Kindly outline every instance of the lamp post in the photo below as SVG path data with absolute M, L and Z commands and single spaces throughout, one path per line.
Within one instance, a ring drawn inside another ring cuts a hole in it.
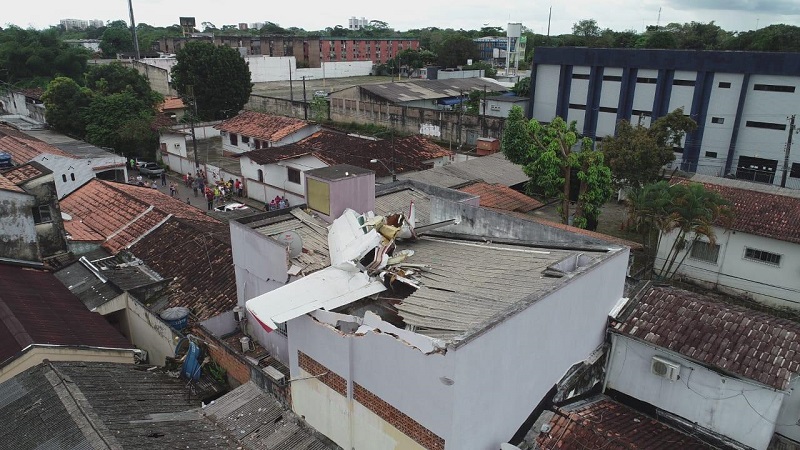
M 391 173 L 393 182 L 398 180 L 397 179 L 396 174 L 394 169 L 389 167 L 382 161 L 378 159 L 372 159 L 371 158 L 370 163 L 376 164 L 374 163 L 379 163 Z M 394 161 L 392 161 L 392 165 L 394 165 Z

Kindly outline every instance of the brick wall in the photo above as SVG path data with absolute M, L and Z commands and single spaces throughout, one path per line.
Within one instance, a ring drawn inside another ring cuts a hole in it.
M 221 367 L 225 369 L 228 377 L 238 385 L 244 384 L 250 381 L 250 365 L 236 354 L 236 352 L 229 348 L 226 343 L 216 337 L 201 326 L 194 326 L 192 332 L 210 344 L 207 347 L 211 359 Z
M 413 419 L 379 397 L 357 383 L 353 383 L 354 395 L 354 399 L 371 411 L 412 439 L 427 449 L 432 450 L 443 450 L 446 441 Z
M 325 374 L 316 378 L 321 381 L 326 385 L 343 396 L 347 396 L 347 381 L 342 377 L 335 373 L 301 351 L 298 351 L 298 363 L 300 368 L 313 376 Z

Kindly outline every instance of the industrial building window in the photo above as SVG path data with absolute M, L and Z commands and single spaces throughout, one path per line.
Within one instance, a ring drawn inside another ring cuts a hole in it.
M 230 144 L 236 146 L 234 145 L 238 145 L 238 135 L 234 133 L 230 133 L 229 138 Z
M 718 87 L 721 88 L 729 88 L 731 87 L 731 83 L 729 82 L 719 82 Z
M 610 113 L 617 113 L 617 108 L 611 107 L 599 107 L 599 111 L 601 112 Z
M 695 80 L 682 80 L 676 79 L 674 80 L 673 81 L 673 85 L 684 86 L 695 86 Z
M 759 84 L 755 84 L 753 89 L 755 90 L 762 91 L 779 92 L 794 93 L 796 88 L 794 87 L 796 86 L 781 85 Z
M 603 75 L 603 80 L 606 81 L 621 81 L 622 77 L 621 76 L 617 76 L 608 75 L 604 76 Z
M 756 249 L 746 247 L 745 250 L 744 258 L 749 260 L 766 263 L 772 265 L 780 265 L 782 255 L 774 253 Z
M 588 75 L 590 74 L 577 74 L 573 73 L 572 76 L 573 79 L 583 79 L 588 80 L 590 76 Z
M 791 166 L 790 172 L 789 176 L 793 178 L 800 178 L 800 163 L 793 163 Z
M 656 84 L 657 82 L 657 78 L 643 77 L 638 77 L 637 79 L 637 83 L 652 84 Z
M 288 181 L 293 182 L 291 183 L 301 184 L 300 170 L 291 167 L 287 167 L 287 173 Z
M 569 105 L 569 109 L 585 110 L 586 109 L 586 105 L 574 104 L 570 103 Z
M 736 172 L 736 178 L 757 182 L 772 184 L 774 181 L 774 177 L 777 169 L 778 161 L 774 160 L 745 156 L 740 156 L 739 159 Z
M 652 113 L 651 111 L 647 111 L 634 109 L 631 113 L 632 116 L 636 116 L 651 117 Z
M 715 124 L 724 124 L 724 118 L 722 117 L 712 117 L 712 118 L 711 122 Z
M 717 263 L 719 254 L 720 246 L 717 244 L 712 245 L 711 243 L 703 241 L 695 241 L 692 246 L 691 251 L 691 258 L 713 263 Z
M 751 121 L 747 121 L 746 124 L 747 127 L 767 129 L 785 131 L 786 129 L 786 124 L 773 123 L 769 122 Z
M 33 215 L 35 224 L 47 223 L 52 222 L 51 210 L 49 205 L 40 205 L 33 208 Z
M 673 152 L 677 154 L 681 154 L 682 155 L 684 151 L 684 148 L 682 147 L 674 146 L 673 148 Z
M 706 152 L 705 153 L 705 157 L 710 158 L 716 158 L 718 157 L 718 153 L 716 152 L 712 152 L 708 151 Z

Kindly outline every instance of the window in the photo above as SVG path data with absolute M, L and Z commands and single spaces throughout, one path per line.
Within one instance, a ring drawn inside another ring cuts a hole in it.
M 652 84 L 656 84 L 657 82 L 657 78 L 642 77 L 638 77 L 637 79 L 637 83 Z
M 603 80 L 606 81 L 621 81 L 622 77 L 621 76 L 617 76 L 605 75 L 607 76 L 603 76 Z
M 718 157 L 718 153 L 716 152 L 712 152 L 708 151 L 706 152 L 705 153 L 705 157 L 710 158 L 716 158 Z
M 692 246 L 691 251 L 691 258 L 713 263 L 717 263 L 719 254 L 720 246 L 717 244 L 712 245 L 708 242 L 702 241 L 695 241 Z
M 257 172 L 257 176 L 258 182 L 264 182 L 263 170 L 259 169 Z
M 238 145 L 238 135 L 234 133 L 230 133 L 229 137 L 230 143 L 230 144 L 235 146 Z
M 599 107 L 599 111 L 601 112 L 610 113 L 617 113 L 617 108 L 611 107 Z
M 682 155 L 684 151 L 684 149 L 685 148 L 676 146 L 672 148 L 674 153 Z
M 718 87 L 721 88 L 731 88 L 731 83 L 729 82 L 719 82 Z
M 795 86 L 779 85 L 759 84 L 755 84 L 753 89 L 759 91 L 782 92 L 791 93 L 795 93 Z
M 62 180 L 63 182 L 67 182 L 67 178 L 66 174 L 62 174 Z
M 75 181 L 76 179 L 74 173 L 70 173 L 70 177 L 71 181 Z
M 754 121 L 747 121 L 746 124 L 747 127 L 758 128 L 785 131 L 786 129 L 786 124 L 782 124 L 766 122 Z
M 574 104 L 570 103 L 569 105 L 569 109 L 585 110 L 586 109 L 586 105 Z
M 651 111 L 648 111 L 633 109 L 631 113 L 632 116 L 636 116 L 651 117 L 652 113 Z
M 674 80 L 673 81 L 673 85 L 682 86 L 695 86 L 695 80 L 682 80 L 676 79 Z
M 590 74 L 573 74 L 572 77 L 574 79 L 583 79 L 588 80 L 590 76 L 588 75 Z
M 261 141 L 257 139 L 254 140 L 254 145 L 255 149 L 261 149 Z
M 287 175 L 288 181 L 294 183 L 299 184 L 301 183 L 300 170 L 291 167 L 287 167 Z
M 47 223 L 52 222 L 51 211 L 49 205 L 40 205 L 33 208 L 33 215 L 35 224 Z
M 242 135 L 241 140 L 242 143 L 244 144 L 248 144 L 249 142 L 249 137 L 247 136 Z
M 800 163 L 792 163 L 789 176 L 792 178 L 800 178 Z
M 745 249 L 744 259 L 755 261 L 777 266 L 780 265 L 781 257 L 782 255 L 774 253 L 747 247 Z
M 740 156 L 737 167 L 736 176 L 737 179 L 743 179 L 758 182 L 772 184 L 779 161 L 745 156 Z
M 722 117 L 712 117 L 712 118 L 711 122 L 715 124 L 724 124 L 724 118 Z

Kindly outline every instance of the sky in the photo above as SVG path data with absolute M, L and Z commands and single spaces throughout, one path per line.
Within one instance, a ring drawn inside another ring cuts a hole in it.
M 221 29 L 222 25 L 271 21 L 285 28 L 296 27 L 311 31 L 339 25 L 346 27 L 351 16 L 387 22 L 390 27 L 400 31 L 426 27 L 478 29 L 484 26 L 506 27 L 508 22 L 519 22 L 536 33 L 547 34 L 548 8 L 552 7 L 551 35 L 570 33 L 573 23 L 583 19 L 594 19 L 602 29 L 643 31 L 646 25 L 712 21 L 728 31 L 747 31 L 779 23 L 800 26 L 800 0 L 573 0 L 554 3 L 534 2 L 527 0 L 507 0 L 499 4 L 484 0 L 408 0 L 377 2 L 366 0 L 330 1 L 311 0 L 295 6 L 290 3 L 276 9 L 273 2 L 244 1 L 228 4 L 215 0 L 133 0 L 135 22 L 159 26 L 175 24 L 181 16 L 195 17 L 199 28 L 202 22 L 211 22 Z M 58 24 L 61 18 L 110 20 L 129 20 L 128 0 L 34 0 L 30 2 L 2 0 L 4 4 L 0 12 L 0 27 L 12 24 L 25 28 L 32 27 L 39 29 Z M 257 5 L 264 5 L 262 13 Z

